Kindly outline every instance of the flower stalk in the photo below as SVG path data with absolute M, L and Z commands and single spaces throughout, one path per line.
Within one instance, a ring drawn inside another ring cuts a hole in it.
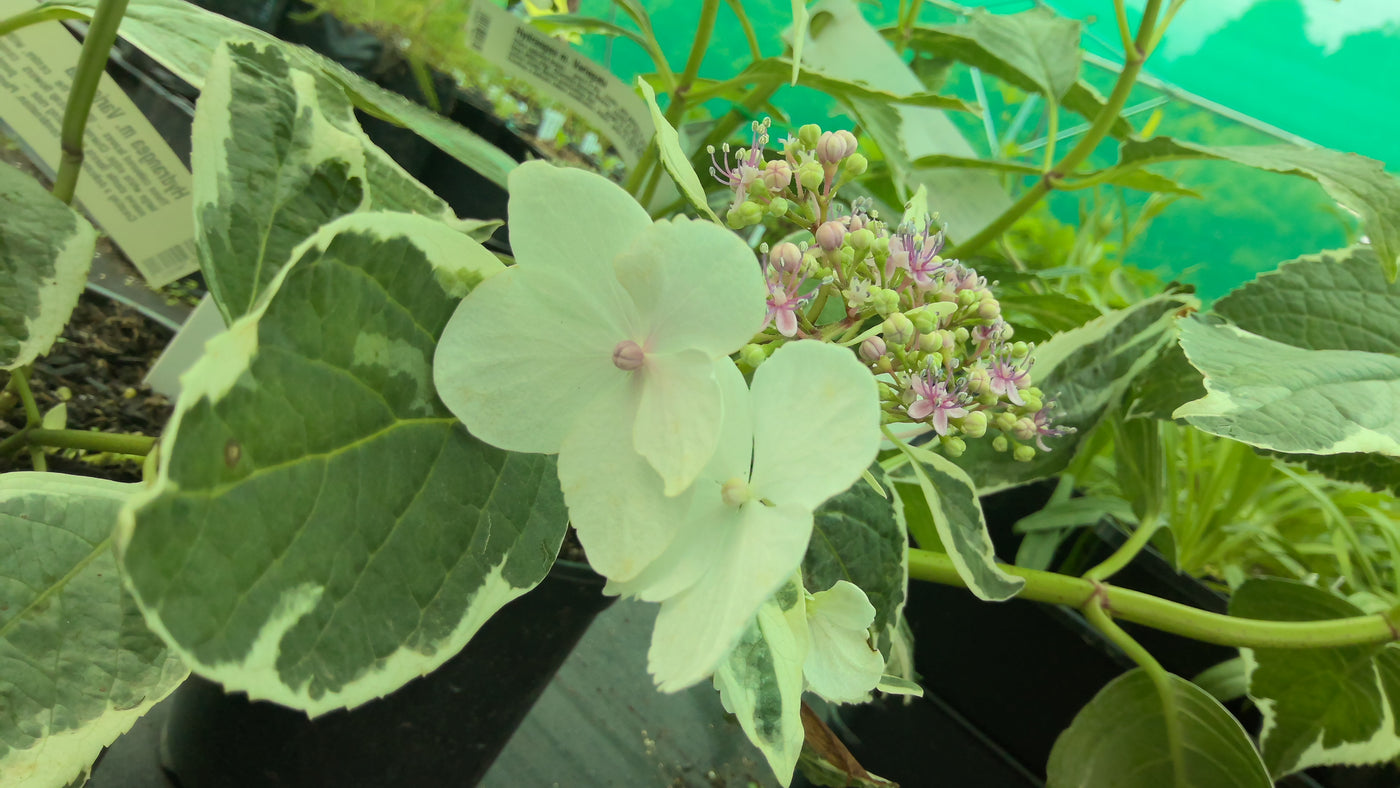
M 83 139 L 92 104 L 102 76 L 122 18 L 129 0 L 101 0 L 94 13 L 82 47 L 65 111 L 60 140 L 61 150 L 60 162 L 51 193 L 66 203 L 71 205 L 84 158 Z
M 1145 593 L 1060 574 L 999 564 L 1001 570 L 1027 581 L 1017 598 L 1082 608 L 1097 594 L 1102 594 L 1106 610 L 1116 618 L 1207 643 L 1240 648 L 1326 648 L 1390 642 L 1400 638 L 1400 629 L 1392 622 L 1400 616 L 1399 612 L 1317 621 L 1272 621 L 1242 618 L 1200 610 Z M 909 576 L 914 579 L 956 586 L 965 586 L 951 559 L 946 554 L 920 549 L 909 549 Z

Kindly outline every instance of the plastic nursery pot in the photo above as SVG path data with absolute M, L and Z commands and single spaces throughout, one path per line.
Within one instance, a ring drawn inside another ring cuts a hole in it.
M 267 702 L 249 701 L 244 693 L 225 693 L 219 684 L 193 676 L 175 692 L 162 739 L 162 765 L 180 788 L 251 788 L 256 785 L 301 788 L 472 786 L 480 780 L 596 615 L 614 600 L 601 594 L 604 580 L 584 564 L 559 560 L 541 585 L 494 614 L 461 652 L 432 673 L 414 680 L 392 694 L 347 711 L 337 711 L 309 720 L 304 713 Z

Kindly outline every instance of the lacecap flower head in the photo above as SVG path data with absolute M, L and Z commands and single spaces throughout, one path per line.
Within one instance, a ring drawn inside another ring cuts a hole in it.
M 515 169 L 509 177 L 509 233 L 516 264 L 480 284 L 464 299 L 443 332 L 435 358 L 434 377 L 441 400 L 477 438 L 505 450 L 560 454 L 560 480 L 568 487 L 567 471 L 588 463 L 604 469 L 642 457 L 654 488 L 671 497 L 687 489 L 714 454 L 723 407 L 715 369 L 733 364 L 725 357 L 739 350 L 764 324 L 767 288 L 751 251 L 735 234 L 712 223 L 679 219 L 655 222 L 629 194 L 600 175 L 531 161 Z M 575 517 L 577 532 L 595 570 L 622 581 L 635 575 L 669 544 L 677 523 L 639 519 L 596 527 Z

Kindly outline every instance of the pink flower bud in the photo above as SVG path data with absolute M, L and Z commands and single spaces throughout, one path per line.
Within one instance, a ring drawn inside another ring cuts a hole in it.
M 818 228 L 815 234 L 817 244 L 824 250 L 830 252 L 840 248 L 845 238 L 846 230 L 844 226 L 836 221 L 827 221 Z
M 771 192 L 780 192 L 791 184 L 793 177 L 792 169 L 786 161 L 776 160 L 767 163 L 762 175 L 762 180 Z
M 882 338 L 878 336 L 874 336 L 866 339 L 862 342 L 859 351 L 861 358 L 870 363 L 874 362 L 885 354 L 887 349 L 886 344 Z
M 818 142 L 816 148 L 818 160 L 826 164 L 834 164 L 841 161 L 856 151 L 857 144 L 854 136 L 848 131 L 824 132 Z
M 791 273 L 800 270 L 802 263 L 802 252 L 798 246 L 790 242 L 783 242 L 774 247 L 769 254 L 769 263 L 780 271 Z
M 645 353 L 639 344 L 631 340 L 624 340 L 616 345 L 612 355 L 612 361 L 616 367 L 625 371 L 634 371 L 640 368 L 645 360 Z

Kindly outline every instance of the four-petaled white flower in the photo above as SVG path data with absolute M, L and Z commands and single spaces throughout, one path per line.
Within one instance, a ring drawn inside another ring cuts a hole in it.
M 606 515 L 617 489 L 591 489 L 577 482 L 582 476 L 619 470 L 624 492 L 639 484 L 655 491 L 656 511 L 668 509 L 666 498 L 686 491 L 714 454 L 723 408 L 718 373 L 734 367 L 728 359 L 760 330 L 766 315 L 766 286 L 753 253 L 736 235 L 712 223 L 679 219 L 655 222 L 627 192 L 599 175 L 534 161 L 516 168 L 509 177 L 509 230 L 517 264 L 479 284 L 461 304 L 443 332 L 435 358 L 435 381 L 442 401 L 478 439 L 509 451 L 559 453 L 559 474 L 578 534 L 596 571 L 626 581 L 652 561 L 672 540 L 678 521 L 640 517 L 612 522 Z
M 875 379 L 849 350 L 811 340 L 784 345 L 756 371 L 749 390 L 732 363 L 720 378 L 725 394 L 724 421 L 715 454 L 689 495 L 663 500 L 658 489 L 639 485 L 613 496 L 620 506 L 609 514 L 613 520 L 651 516 L 688 498 L 686 511 L 672 509 L 664 516 L 681 516 L 683 523 L 672 544 L 634 579 L 612 578 L 607 590 L 661 603 L 649 654 L 649 667 L 662 691 L 676 692 L 709 676 L 766 601 L 800 566 L 812 531 L 814 510 L 829 498 L 848 489 L 876 457 L 879 441 L 879 407 Z M 618 484 L 599 468 L 577 480 L 582 487 L 605 488 Z

